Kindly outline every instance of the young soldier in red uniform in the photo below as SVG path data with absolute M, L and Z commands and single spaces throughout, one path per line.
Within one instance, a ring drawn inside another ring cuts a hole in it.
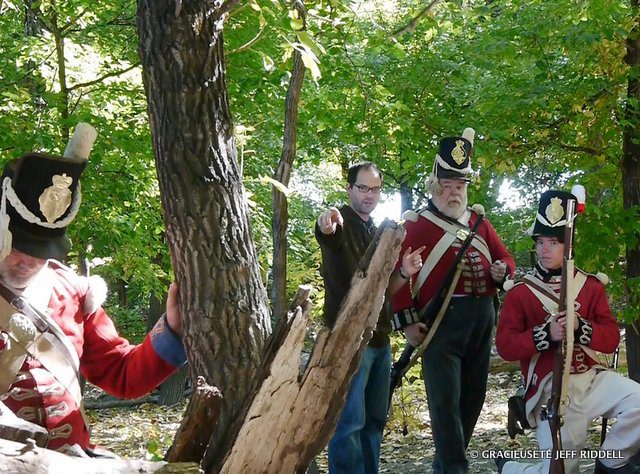
M 126 398 L 140 397 L 152 390 L 187 360 L 180 339 L 181 326 L 175 285 L 170 289 L 166 313 L 140 345 L 133 345 L 118 335 L 113 323 L 101 306 L 106 296 L 106 285 L 99 277 L 83 278 L 58 261 L 66 256 L 70 245 L 65 229 L 77 213 L 80 202 L 79 179 L 87 163 L 87 152 L 82 156 L 64 157 L 31 153 L 9 162 L 4 168 L 0 209 L 0 281 L 3 285 L 0 302 L 0 396 L 6 406 L 21 418 L 45 427 L 49 435 L 48 448 L 80 456 L 95 455 L 84 416 L 78 378 L 79 373 L 114 396 Z M 21 313 L 9 304 L 15 296 L 20 296 L 41 313 L 37 316 L 26 310 Z
M 576 298 L 575 302 L 574 339 L 575 343 L 568 388 L 568 402 L 561 429 L 562 451 L 575 453 L 575 460 L 570 456 L 564 461 L 566 474 L 578 472 L 579 454 L 587 439 L 587 429 L 592 420 L 598 417 L 617 418 L 601 447 L 602 452 L 616 453 L 610 459 L 601 459 L 605 472 L 628 473 L 640 468 L 637 453 L 640 447 L 640 384 L 600 366 L 595 352 L 614 353 L 620 338 L 617 323 L 609 307 L 604 286 L 599 278 L 576 269 L 574 279 Z M 560 191 L 548 191 L 542 195 L 532 233 L 539 261 L 532 271 L 508 291 L 503 304 L 496 337 L 496 344 L 500 356 L 506 360 L 520 362 L 525 383 L 526 412 L 530 426 L 537 427 L 537 435 L 540 451 L 545 452 L 553 447 L 549 421 L 540 415 L 550 397 L 555 346 L 566 338 L 566 316 L 557 313 L 563 261 L 567 200 L 576 200 L 575 195 Z M 534 464 L 507 462 L 504 458 L 496 462 L 501 473 L 549 473 L 550 459 Z
M 514 261 L 489 221 L 484 219 L 462 261 L 463 268 L 441 323 L 422 356 L 422 366 L 436 451 L 433 466 L 434 473 L 468 473 L 466 451 L 485 398 L 492 334 L 495 318 L 493 299 L 497 288 L 514 269 Z M 412 260 L 400 263 L 390 288 L 396 292 L 393 300 L 395 329 L 403 329 L 408 341 L 416 348 L 425 338 L 426 325 L 419 321 L 418 313 L 434 296 L 446 275 L 452 267 L 463 241 L 480 216 L 476 211 L 467 207 L 467 189 L 468 177 L 471 172 L 471 159 L 474 133 L 473 129 L 466 129 L 462 137 L 448 137 L 441 140 L 429 186 L 431 197 L 427 210 L 405 213 L 407 234 L 400 255 L 421 248 L 422 261 L 411 267 Z

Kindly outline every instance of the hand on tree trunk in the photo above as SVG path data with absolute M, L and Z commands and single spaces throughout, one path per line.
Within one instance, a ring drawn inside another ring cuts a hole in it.
M 182 320 L 178 305 L 179 301 L 178 296 L 178 286 L 176 282 L 173 282 L 170 286 L 168 293 L 166 307 L 166 315 L 167 323 L 172 331 L 176 334 L 180 336 L 182 335 Z

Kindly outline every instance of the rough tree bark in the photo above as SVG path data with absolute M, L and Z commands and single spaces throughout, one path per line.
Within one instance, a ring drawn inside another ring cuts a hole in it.
M 630 69 L 628 83 L 627 101 L 625 111 L 625 126 L 623 130 L 623 148 L 622 171 L 623 203 L 624 209 L 629 209 L 635 206 L 640 206 L 640 82 L 639 74 L 640 70 L 640 25 L 638 0 L 630 0 L 635 23 L 626 41 L 627 53 L 625 59 Z M 638 320 L 633 324 L 628 324 L 626 334 L 627 359 L 630 378 L 640 382 L 640 337 Z M 635 279 L 640 278 L 640 243 L 640 235 L 636 235 L 636 245 L 632 247 L 627 246 L 626 255 L 627 270 L 626 275 L 627 279 Z M 629 294 L 629 304 L 636 308 L 640 307 L 640 296 L 637 289 Z M 640 213 L 635 212 L 635 220 L 640 219 Z M 637 288 L 637 284 L 630 287 Z
M 226 14 L 236 1 L 192 0 L 138 0 L 137 24 L 151 131 L 166 225 L 166 232 L 173 266 L 180 289 L 180 306 L 183 317 L 183 337 L 193 375 L 202 375 L 208 384 L 217 386 L 224 396 L 218 422 L 203 463 L 205 470 L 216 469 L 238 431 L 254 382 L 254 375 L 260 367 L 265 341 L 271 330 L 266 291 L 262 282 L 249 228 L 231 116 L 228 104 L 222 29 Z
M 185 461 L 199 462 L 203 457 L 219 416 L 222 398 L 219 390 L 206 384 L 202 377 L 198 377 L 192 398 L 184 418 L 190 423 L 182 423 L 176 436 L 176 441 L 170 448 L 164 459 L 170 462 Z
M 259 389 L 232 450 L 221 470 L 221 474 L 304 473 L 314 456 L 320 453 L 332 434 L 346 397 L 351 379 L 360 363 L 361 355 L 374 329 L 383 303 L 388 280 L 398 258 L 399 251 L 406 231 L 387 220 L 374 239 L 352 280 L 350 290 L 344 300 L 332 331 L 323 332 L 319 335 L 304 373 L 300 377 L 299 364 L 311 306 L 308 300 L 309 288 L 301 288 L 286 318 L 281 319 L 270 343 L 265 360 L 265 379 Z
M 279 318 L 285 315 L 286 307 L 286 291 L 287 257 L 288 242 L 287 237 L 288 217 L 288 198 L 274 186 L 273 193 L 273 207 L 272 230 L 273 256 L 272 279 L 273 277 L 271 296 L 274 318 Z M 294 56 L 292 73 L 285 102 L 284 133 L 282 152 L 274 179 L 288 186 L 296 153 L 297 119 L 299 99 L 304 77 L 305 69 L 300 51 L 294 50 Z M 306 29 L 306 9 L 301 1 L 294 1 L 294 7 L 303 21 L 303 29 Z

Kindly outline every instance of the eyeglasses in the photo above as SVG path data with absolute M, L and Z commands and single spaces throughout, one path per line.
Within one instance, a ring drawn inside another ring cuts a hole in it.
M 377 195 L 381 193 L 381 189 L 383 189 L 379 186 L 375 187 L 370 187 L 365 185 L 359 184 L 353 184 L 352 186 L 358 189 L 359 192 L 363 194 L 367 194 L 371 190 L 372 194 Z

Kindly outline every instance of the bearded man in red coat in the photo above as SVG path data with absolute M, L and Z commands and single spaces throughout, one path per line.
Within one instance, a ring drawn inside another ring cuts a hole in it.
M 78 212 L 81 199 L 79 179 L 86 166 L 88 155 L 95 133 L 89 125 L 80 124 L 64 156 L 30 153 L 7 163 L 3 171 L 0 204 L 0 374 L 0 399 L 16 416 L 44 427 L 48 432 L 48 448 L 80 456 L 95 455 L 98 451 L 90 441 L 88 428 L 82 407 L 82 397 L 78 381 L 80 374 L 112 395 L 122 398 L 138 398 L 156 387 L 187 360 L 180 338 L 181 322 L 177 304 L 177 287 L 173 284 L 169 291 L 166 312 L 140 345 L 134 345 L 119 336 L 112 321 L 101 306 L 106 296 L 106 284 L 98 277 L 83 278 L 62 263 L 71 245 L 65 229 Z M 93 135 L 88 146 L 83 135 Z
M 458 279 L 447 290 L 452 296 L 442 309 L 444 313 L 440 325 L 434 322 L 429 331 L 433 338 L 422 354 L 422 370 L 428 401 L 431 425 L 436 450 L 431 472 L 435 474 L 465 474 L 470 471 L 466 452 L 485 399 L 491 346 L 495 318 L 494 299 L 497 290 L 514 269 L 514 261 L 480 206 L 467 207 L 467 186 L 472 173 L 471 163 L 475 131 L 468 127 L 461 136 L 446 137 L 441 140 L 428 184 L 431 197 L 426 208 L 419 211 L 409 211 L 404 214 L 407 233 L 400 252 L 403 258 L 399 260 L 390 286 L 393 293 L 394 329 L 402 329 L 409 343 L 418 348 L 427 336 L 427 327 L 420 319 L 419 313 L 436 295 L 446 276 L 456 264 L 456 259 L 471 229 L 478 223 L 477 233 L 461 257 Z

